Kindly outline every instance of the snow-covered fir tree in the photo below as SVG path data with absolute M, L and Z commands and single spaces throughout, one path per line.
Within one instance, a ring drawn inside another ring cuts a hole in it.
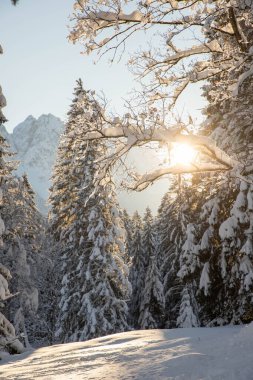
M 133 223 L 132 218 L 131 218 L 125 208 L 121 214 L 121 217 L 123 222 L 125 233 L 125 261 L 129 266 L 130 264 L 132 259 L 133 251 L 132 253 L 133 237 Z
M 45 227 L 43 219 L 38 212 L 35 206 L 34 197 L 34 193 L 29 183 L 26 175 L 20 178 L 14 177 L 9 179 L 4 187 L 3 198 L 2 214 L 5 220 L 5 224 L 6 228 L 4 236 L 3 259 L 3 263 L 11 270 L 13 278 L 11 285 L 12 291 L 19 294 L 9 302 L 8 315 L 14 322 L 17 333 L 22 333 L 25 339 L 26 346 L 29 346 L 29 341 L 34 342 L 40 340 L 40 326 L 45 320 L 45 316 L 40 318 L 37 313 L 39 301 L 39 294 L 38 287 L 40 279 L 43 273 L 43 269 L 46 265 L 41 268 L 37 268 L 41 263 L 39 257 L 41 253 L 43 238 L 44 240 Z
M 198 203 L 196 200 L 194 191 L 196 179 L 192 179 L 181 177 L 174 179 L 171 183 L 169 192 L 163 198 L 158 211 L 157 224 L 159 258 L 162 274 L 166 304 L 165 309 L 165 327 L 176 327 L 179 308 L 182 292 L 186 284 L 183 278 L 183 271 L 191 273 L 191 278 L 194 278 L 194 268 L 190 269 L 188 266 L 193 264 L 197 257 L 193 253 L 191 259 L 186 248 L 187 232 L 187 227 L 189 230 L 190 222 L 197 222 Z
M 15 353 L 21 353 L 24 348 L 22 344 L 16 335 L 14 327 L 4 315 L 1 311 L 0 313 L 0 361 L 4 356 L 4 352 Z M 9 290 L 8 285 L 8 281 L 12 278 L 9 270 L 4 266 L 0 263 L 0 305 L 1 309 L 5 307 L 5 303 L 12 297 L 12 295 Z
M 5 204 L 5 197 L 4 197 L 6 186 L 9 182 L 12 177 L 12 172 L 15 167 L 15 164 L 7 161 L 7 158 L 11 155 L 7 149 L 8 147 L 5 141 L 1 135 L 0 138 L 0 205 L 1 209 L 0 224 L 0 261 L 1 273 L 0 271 L 1 308 L 4 308 L 3 312 L 0 312 L 0 351 L 6 351 L 12 353 L 18 353 L 23 350 L 23 346 L 16 336 L 14 327 L 5 316 L 7 312 L 6 304 L 11 297 L 11 294 L 8 287 L 8 281 L 12 278 L 9 270 L 2 264 L 4 259 L 4 253 L 7 247 L 5 242 L 6 228 L 3 218 L 3 209 L 6 205 Z
M 181 296 L 179 315 L 177 319 L 177 327 L 195 327 L 199 324 L 197 316 L 199 312 L 195 296 L 197 289 L 196 276 L 196 272 L 198 272 L 199 264 L 199 246 L 197 236 L 197 227 L 192 223 L 188 223 L 186 231 L 186 239 L 180 251 L 180 268 L 177 274 L 181 281 L 184 286 Z M 192 326 L 189 325 L 192 320 Z
M 88 239 L 86 242 L 84 236 L 79 248 L 84 251 L 79 260 L 77 277 L 82 281 L 80 308 L 77 315 L 80 319 L 78 330 L 76 330 L 70 340 L 84 340 L 117 332 L 125 331 L 128 329 L 127 316 L 128 312 L 127 301 L 129 300 L 131 287 L 128 281 L 128 269 L 124 261 L 125 248 L 124 245 L 124 234 L 120 217 L 113 183 L 111 181 L 110 177 L 103 179 L 103 184 L 96 189 L 95 196 L 89 211 L 88 220 Z M 85 215 L 79 214 L 82 220 Z
M 155 224 L 152 217 L 151 211 L 148 207 L 144 216 L 144 221 L 143 238 L 142 242 L 144 251 L 147 258 L 147 266 L 143 289 L 140 289 L 141 297 L 138 324 L 141 329 L 158 328 L 163 326 L 165 300 L 164 297 L 164 292 L 160 270 L 158 263 L 158 253 L 157 234 L 155 228 Z
M 77 315 L 80 307 L 80 297 L 79 290 L 81 287 L 77 282 L 77 270 L 79 259 L 79 255 L 83 252 L 79 248 L 79 243 L 81 240 L 87 240 L 88 216 L 88 202 L 93 190 L 93 185 L 92 180 L 95 174 L 95 169 L 94 162 L 97 158 L 95 146 L 92 147 L 82 140 L 88 130 L 94 127 L 95 123 L 99 123 L 98 104 L 94 102 L 91 94 L 83 89 L 82 81 L 78 80 L 77 85 L 74 91 L 74 97 L 68 115 L 68 120 L 58 148 L 58 158 L 54 169 L 53 184 L 51 191 L 50 200 L 52 207 L 50 215 L 50 229 L 57 242 L 57 247 L 62 264 L 61 277 L 62 286 L 60 290 L 60 311 L 57 324 L 57 333 L 61 339 L 66 340 L 73 334 L 78 331 L 79 319 Z M 86 217 L 85 224 L 77 218 L 77 211 L 82 205 L 82 211 Z M 85 197 L 81 199 L 80 192 L 83 187 L 85 188 Z M 66 300 L 71 307 L 65 310 Z M 60 329 L 62 332 L 60 336 Z
M 143 234 L 143 222 L 141 217 L 137 211 L 133 214 L 133 228 L 132 253 L 132 259 L 130 265 L 130 271 L 129 278 L 131 283 L 132 289 L 132 295 L 131 299 L 129 303 L 129 320 L 131 325 L 135 327 L 139 327 L 138 321 L 140 313 L 141 292 L 143 288 L 145 280 L 146 271 L 148 262 L 148 258 L 143 248 L 143 240 L 142 242 Z
M 75 89 L 74 98 L 69 113 L 69 118 L 59 146 L 58 157 L 54 173 L 53 184 L 50 197 L 52 206 L 51 217 L 51 230 L 58 242 L 62 263 L 62 287 L 60 293 L 59 311 L 56 335 L 59 340 L 66 341 L 84 340 L 127 329 L 127 302 L 129 295 L 128 271 L 123 261 L 123 237 L 116 198 L 109 174 L 95 188 L 95 180 L 99 173 L 99 160 L 105 152 L 105 143 L 84 140 L 86 133 L 94 129 L 99 130 L 102 122 L 102 108 L 94 98 L 94 94 L 83 89 L 80 79 Z

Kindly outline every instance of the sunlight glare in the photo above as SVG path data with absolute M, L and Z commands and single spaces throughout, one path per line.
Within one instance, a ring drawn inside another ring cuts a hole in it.
M 197 152 L 192 146 L 185 144 L 174 143 L 170 153 L 171 160 L 171 164 L 173 165 L 180 164 L 190 164 L 195 161 L 197 154 Z

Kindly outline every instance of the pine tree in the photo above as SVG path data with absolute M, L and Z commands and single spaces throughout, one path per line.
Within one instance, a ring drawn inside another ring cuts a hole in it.
M 12 287 L 14 293 L 19 293 L 19 295 L 10 301 L 8 309 L 8 317 L 14 321 L 14 325 L 17 332 L 24 335 L 26 347 L 29 347 L 29 340 L 35 342 L 36 336 L 39 332 L 40 319 L 37 314 L 39 299 L 38 285 L 39 281 L 38 271 L 41 274 L 44 270 L 38 269 L 39 257 L 45 228 L 43 220 L 35 206 L 34 197 L 34 193 L 29 183 L 26 174 L 21 178 L 14 178 L 9 179 L 4 188 L 4 203 L 2 207 L 2 214 L 5 220 L 6 229 L 4 239 L 5 246 L 3 249 L 3 263 L 10 268 L 13 276 Z
M 124 209 L 121 216 L 123 222 L 125 233 L 125 261 L 128 265 L 129 266 L 131 262 L 133 253 L 132 250 L 133 252 L 132 244 L 133 246 L 133 224 L 132 219 L 129 215 L 125 209 Z
M 0 136 L 0 206 L 1 210 L 0 221 L 0 259 L 1 273 L 0 280 L 1 298 L 0 296 L 1 301 L 5 301 L 7 299 L 11 296 L 8 287 L 7 281 L 11 279 L 10 271 L 2 264 L 4 257 L 4 252 L 6 249 L 5 237 L 6 233 L 6 227 L 3 219 L 2 218 L 5 205 L 5 197 L 6 189 L 10 180 L 12 177 L 12 172 L 15 167 L 15 164 L 7 161 L 6 157 L 7 158 L 12 154 L 7 150 L 8 146 L 2 136 Z M 16 336 L 14 327 L 2 313 L 0 313 L 0 333 L 1 351 L 7 351 L 12 353 L 16 353 L 22 352 L 23 348 L 22 344 L 20 342 Z M 5 306 L 4 307 L 4 315 L 6 312 L 6 304 L 1 302 L 1 307 Z
M 155 229 L 155 223 L 154 223 L 150 208 L 147 208 L 144 217 L 144 224 L 142 244 L 145 255 L 147 258 L 147 268 L 144 282 L 144 286 L 141 292 L 140 313 L 138 321 L 138 325 L 143 329 L 156 328 L 162 327 L 164 314 L 164 296 L 163 287 L 160 270 L 158 266 L 158 258 L 157 251 L 158 253 L 157 233 Z
M 78 314 L 80 318 L 79 327 L 78 331 L 75 331 L 75 340 L 84 340 L 112 333 L 124 331 L 128 330 L 127 317 L 128 310 L 126 302 L 129 298 L 130 292 L 130 285 L 127 279 L 128 275 L 128 271 L 127 267 L 124 263 L 124 238 L 121 221 L 115 193 L 110 178 L 107 178 L 105 183 L 98 188 L 93 204 L 90 209 L 88 230 L 88 243 L 83 242 L 83 247 L 84 253 L 80 258 L 78 268 L 78 278 L 83 278 L 83 283 L 81 291 L 81 305 Z
M 177 200 L 173 200 L 170 193 L 166 193 L 161 202 L 161 204 L 158 210 L 158 215 L 156 223 L 158 251 L 158 264 L 160 268 L 164 290 L 165 302 L 165 327 L 176 327 L 176 318 L 177 312 L 176 308 L 180 298 L 179 299 L 181 288 L 179 278 L 176 276 L 179 269 L 179 249 L 183 237 L 182 228 L 184 224 L 179 213 L 179 208 L 180 204 Z
M 75 90 L 75 96 L 69 114 L 69 118 L 66 129 L 59 146 L 58 159 L 55 169 L 51 194 L 50 198 L 52 206 L 51 217 L 51 231 L 58 241 L 62 263 L 62 280 L 56 336 L 62 341 L 84 340 L 118 331 L 127 329 L 126 319 L 128 292 L 127 269 L 123 262 L 122 251 L 123 246 L 120 231 L 116 225 L 121 223 L 117 214 L 117 202 L 111 186 L 109 177 L 101 180 L 99 186 L 95 186 L 95 180 L 99 173 L 99 165 L 97 161 L 104 155 L 106 149 L 104 143 L 90 142 L 85 141 L 85 134 L 89 131 L 95 129 L 99 130 L 102 120 L 102 109 L 94 98 L 94 94 L 83 89 L 80 79 Z
M 98 104 L 94 101 L 90 92 L 83 89 L 82 81 L 78 80 L 77 85 L 74 91 L 74 98 L 68 113 L 69 118 L 63 135 L 59 144 L 57 161 L 54 169 L 53 184 L 51 191 L 50 200 L 52 207 L 50 215 L 50 231 L 56 240 L 60 258 L 62 262 L 61 276 L 62 280 L 62 287 L 60 291 L 60 313 L 58 317 L 57 328 L 57 334 L 62 340 L 66 339 L 78 330 L 78 314 L 80 303 L 80 296 L 76 281 L 79 256 L 82 252 L 80 245 L 83 241 L 87 242 L 88 214 L 90 203 L 89 199 L 94 190 L 93 187 L 93 179 L 95 175 L 95 168 L 94 163 L 98 155 L 94 145 L 88 144 L 84 142 L 83 137 L 88 130 L 94 127 L 96 122 L 99 127 L 99 113 Z M 81 208 L 84 215 L 81 220 L 77 217 L 77 212 Z M 86 190 L 81 192 L 82 187 Z M 67 306 L 71 303 L 71 308 Z
M 187 178 L 181 177 L 171 183 L 170 190 L 163 198 L 160 206 L 158 212 L 157 224 L 159 252 L 159 257 L 162 273 L 166 304 L 165 311 L 165 325 L 167 328 L 176 327 L 178 314 L 182 291 L 188 282 L 191 283 L 198 275 L 199 268 L 197 251 L 192 252 L 193 245 L 197 245 L 198 235 L 190 240 L 190 227 L 194 228 L 196 222 L 198 221 L 199 207 L 201 196 L 196 197 L 196 193 L 195 189 L 198 182 L 196 178 Z
M 78 170 L 84 170 L 84 154 L 80 158 L 80 153 L 86 149 L 87 144 L 82 139 L 82 135 L 84 136 L 92 122 L 96 120 L 98 114 L 92 109 L 93 103 L 89 92 L 86 93 L 83 88 L 82 81 L 79 79 L 74 90 L 74 97 L 68 115 L 68 121 L 64 132 L 60 140 L 57 155 L 57 161 L 54 168 L 53 179 L 53 184 L 51 189 L 50 201 L 52 208 L 50 215 L 50 220 L 51 230 L 57 240 L 61 240 L 68 239 L 69 230 L 69 226 L 75 223 L 76 217 L 74 212 L 73 201 L 76 197 L 77 190 L 81 185 L 82 178 L 78 174 Z M 79 161 L 79 168 L 76 166 Z M 92 156 L 87 158 L 94 159 Z
M 140 313 L 138 321 L 138 325 L 143 329 L 154 328 L 158 328 L 163 326 L 164 310 L 165 303 L 164 296 L 164 292 L 160 270 L 158 266 L 157 236 L 157 232 L 155 229 L 155 224 L 152 217 L 151 211 L 148 207 L 144 216 L 143 243 L 143 249 L 147 258 L 147 266 L 143 289 L 141 291 Z
M 24 350 L 22 345 L 16 336 L 14 327 L 0 311 L 0 360 L 3 356 L 3 352 L 20 353 Z M 5 306 L 4 304 L 8 299 L 12 297 L 8 287 L 8 282 L 11 278 L 10 271 L 4 266 L 0 263 L 0 304 L 1 308 Z
M 129 277 L 132 288 L 132 296 L 129 305 L 129 316 L 130 324 L 135 327 L 139 327 L 138 321 L 140 313 L 141 294 L 144 284 L 147 265 L 148 264 L 147 257 L 143 248 L 143 240 L 142 242 L 143 234 L 143 223 L 141 218 L 137 211 L 133 214 L 133 229 L 134 227 L 132 246 L 132 260 L 130 266 L 130 272 Z

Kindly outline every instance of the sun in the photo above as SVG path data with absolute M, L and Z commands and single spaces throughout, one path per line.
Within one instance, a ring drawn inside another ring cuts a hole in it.
M 174 143 L 170 152 L 170 160 L 172 165 L 180 164 L 181 165 L 185 165 L 193 163 L 195 160 L 197 155 L 197 151 L 191 146 L 187 144 L 185 144 L 175 143 L 175 145 Z

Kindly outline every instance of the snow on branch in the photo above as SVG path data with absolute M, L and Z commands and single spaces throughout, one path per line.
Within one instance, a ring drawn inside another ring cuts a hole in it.
M 98 0 L 79 0 L 74 3 L 74 12 L 72 20 L 75 22 L 69 37 L 72 42 L 82 42 L 85 48 L 85 52 L 89 53 L 95 50 L 100 50 L 107 47 L 108 51 L 112 48 L 117 50 L 118 47 L 135 32 L 140 30 L 144 30 L 151 26 L 156 25 L 174 28 L 175 26 L 186 30 L 190 25 L 203 27 L 204 21 L 198 16 L 193 16 L 186 12 L 197 5 L 203 8 L 203 4 L 199 3 L 194 0 L 188 2 L 182 1 L 181 4 L 177 1 L 167 1 L 161 0 L 157 1 L 147 0 L 136 4 L 136 8 L 129 12 L 128 2 L 109 0 L 105 0 L 102 2 Z M 107 45 L 114 39 L 118 39 L 118 44 L 111 48 Z M 132 33 L 128 33 L 130 27 Z M 101 35 L 105 32 L 104 36 Z
M 246 79 L 253 75 L 253 65 L 251 65 L 251 66 L 248 71 L 247 71 L 240 75 L 233 91 L 233 96 L 237 97 L 236 96 L 238 95 L 240 86 L 241 86 Z
M 199 165 L 191 164 L 184 164 L 186 165 L 179 164 L 167 167 L 168 168 L 161 168 L 149 173 L 137 177 L 132 185 L 125 184 L 129 190 L 141 191 L 147 188 L 147 187 L 158 179 L 166 175 L 173 174 L 190 174 L 207 172 L 216 171 L 214 172 L 227 170 L 224 166 L 217 164 L 208 163 L 204 164 L 197 164 Z
M 190 56 L 214 52 L 222 52 L 221 48 L 216 40 L 206 44 L 202 44 L 198 46 L 194 46 L 189 49 L 179 51 L 175 54 L 166 58 L 165 63 L 175 64 L 176 63 L 180 60 L 187 57 L 192 57 Z
M 243 174 L 245 169 L 244 165 L 219 148 L 215 142 L 210 138 L 205 136 L 190 134 L 183 134 L 181 126 L 176 126 L 166 129 L 163 124 L 157 122 L 156 127 L 142 128 L 138 128 L 128 122 L 121 125 L 117 122 L 117 125 L 113 126 L 105 127 L 100 130 L 88 132 L 85 136 L 86 140 L 103 139 L 113 140 L 115 143 L 115 150 L 111 151 L 110 155 L 101 159 L 102 167 L 99 176 L 99 181 L 104 175 L 106 170 L 120 160 L 124 154 L 128 153 L 133 148 L 142 146 L 153 142 L 157 142 L 161 144 L 171 144 L 176 143 L 187 144 L 194 147 L 200 153 L 208 159 L 203 162 L 187 164 L 183 165 L 179 164 L 158 169 L 153 172 L 142 175 L 134 174 L 130 174 L 134 182 L 123 185 L 129 189 L 140 191 L 144 189 L 161 177 L 170 174 L 179 174 L 220 171 L 231 171 L 232 175 L 239 178 L 244 179 Z
M 182 134 L 181 127 L 176 126 L 168 129 L 155 129 L 151 128 L 142 130 L 138 130 L 130 124 L 129 125 L 104 128 L 102 130 L 90 132 L 86 136 L 86 140 L 90 140 L 104 138 L 118 138 L 125 137 L 129 141 L 135 141 L 135 145 L 151 142 L 172 143 L 185 143 L 196 146 L 200 146 L 203 152 L 208 156 L 216 160 L 229 168 L 240 166 L 240 162 L 231 157 L 218 147 L 214 141 L 210 138 L 205 136 L 189 134 Z

